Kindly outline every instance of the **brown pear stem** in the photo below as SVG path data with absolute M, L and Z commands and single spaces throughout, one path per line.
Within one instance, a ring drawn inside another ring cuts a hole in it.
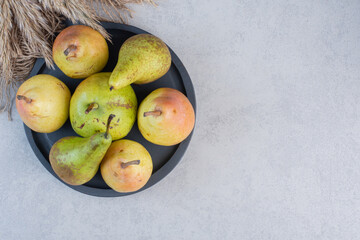
M 110 88 L 110 90 L 111 92 L 114 88 L 112 85 Z
M 145 117 L 150 116 L 159 116 L 163 113 L 162 112 L 161 110 L 156 110 L 152 111 L 144 112 L 143 116 Z
M 88 107 L 85 112 L 85 114 L 87 114 L 94 109 L 97 109 L 99 107 L 97 103 L 91 103 Z
M 22 95 L 17 95 L 17 99 L 19 100 L 23 100 L 27 103 L 31 103 L 32 101 L 33 100 L 29 98 Z
M 115 116 L 116 115 L 113 114 L 109 115 L 109 117 L 107 123 L 105 136 L 106 140 L 108 137 L 110 126 L 110 124 L 112 120 Z
M 73 44 L 71 44 L 64 52 L 65 56 L 68 56 L 70 52 L 75 51 L 77 50 L 77 46 Z
M 121 168 L 123 168 L 123 169 L 131 165 L 139 165 L 140 164 L 140 160 L 132 160 L 134 161 L 130 161 L 125 163 L 121 163 Z

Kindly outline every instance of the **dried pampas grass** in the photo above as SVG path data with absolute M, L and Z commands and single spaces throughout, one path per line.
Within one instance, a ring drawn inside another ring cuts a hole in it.
M 156 4 L 151 0 L 2 0 L 0 4 L 0 108 L 0 112 L 7 111 L 10 120 L 12 101 L 12 93 L 17 90 L 18 85 L 26 79 L 30 72 L 35 62 L 36 58 L 44 58 L 47 66 L 53 67 L 51 47 L 54 39 L 54 34 L 64 28 L 63 21 L 67 18 L 74 22 L 78 22 L 89 26 L 100 32 L 106 39 L 110 40 L 108 33 L 99 23 L 103 19 L 96 13 L 102 11 L 113 21 L 126 23 L 129 15 L 131 18 L 131 11 L 126 5 L 133 3 L 139 4 L 144 3 Z

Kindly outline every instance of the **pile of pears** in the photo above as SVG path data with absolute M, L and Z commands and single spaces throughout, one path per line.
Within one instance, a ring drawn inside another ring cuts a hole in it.
M 122 139 L 128 134 L 137 120 L 139 130 L 145 139 L 154 144 L 165 146 L 177 145 L 189 136 L 194 127 L 195 121 L 195 115 L 193 107 L 185 95 L 177 90 L 170 88 L 159 88 L 150 93 L 141 103 L 139 108 L 136 96 L 131 84 L 144 84 L 152 82 L 160 78 L 167 73 L 171 65 L 171 54 L 165 43 L 155 36 L 148 34 L 139 34 L 129 38 L 124 42 L 120 49 L 116 66 L 112 72 L 101 72 L 108 62 L 109 54 L 107 42 L 99 32 L 87 26 L 81 25 L 73 25 L 63 30 L 56 38 L 53 45 L 53 58 L 55 63 L 65 75 L 74 79 L 84 79 L 77 87 L 72 96 L 67 86 L 59 79 L 53 76 L 45 74 L 39 74 L 27 80 L 19 87 L 16 97 L 16 107 L 21 118 L 26 125 L 34 131 L 42 133 L 50 133 L 59 130 L 69 117 L 73 129 L 79 136 L 65 137 L 59 140 L 52 146 L 49 157 L 50 163 L 57 176 L 69 185 L 81 185 L 91 180 L 100 168 L 101 175 L 109 187 L 118 192 L 133 192 L 142 188 L 151 177 L 153 166 L 151 155 L 144 146 L 134 141 Z

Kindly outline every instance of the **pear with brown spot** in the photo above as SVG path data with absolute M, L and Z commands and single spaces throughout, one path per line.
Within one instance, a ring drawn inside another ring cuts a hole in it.
M 109 134 L 109 127 L 112 120 L 115 116 L 110 114 L 108 120 L 106 133 L 97 133 L 88 138 L 74 137 L 66 137 L 59 140 L 52 146 L 49 157 L 52 168 L 59 178 L 71 185 L 80 185 L 89 181 L 94 177 L 105 154 L 111 144 L 112 140 L 111 134 Z
M 101 72 L 92 75 L 81 82 L 77 87 L 70 101 L 70 112 L 69 114 L 72 127 L 76 133 L 83 137 L 88 137 L 99 131 L 104 132 L 106 128 L 106 122 L 108 114 L 115 114 L 116 118 L 110 128 L 110 132 L 114 141 L 126 136 L 130 131 L 135 123 L 137 112 L 137 99 L 133 88 L 129 85 L 120 89 L 110 91 L 108 81 L 111 73 Z
M 141 144 L 131 140 L 119 140 L 112 143 L 103 160 L 100 168 L 102 176 L 107 185 L 117 192 L 133 192 L 138 190 L 145 186 L 151 176 L 153 168 L 152 158 L 147 150 Z

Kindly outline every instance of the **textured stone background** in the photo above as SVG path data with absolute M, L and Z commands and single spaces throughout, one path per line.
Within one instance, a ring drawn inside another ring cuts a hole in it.
M 360 213 L 360 40 L 360 1 L 313 1 L 217 0 L 177 1 L 161 0 L 157 8 L 150 6 L 135 6 L 136 14 L 130 23 L 153 33 L 169 44 L 182 60 L 191 75 L 196 90 L 198 103 L 197 126 L 191 145 L 182 161 L 168 177 L 150 189 L 130 197 L 106 199 L 91 197 L 69 189 L 49 174 L 36 158 L 27 142 L 18 113 L 14 112 L 14 121 L 8 123 L 6 114 L 0 114 L 0 239 L 236 239 L 359 239 Z

